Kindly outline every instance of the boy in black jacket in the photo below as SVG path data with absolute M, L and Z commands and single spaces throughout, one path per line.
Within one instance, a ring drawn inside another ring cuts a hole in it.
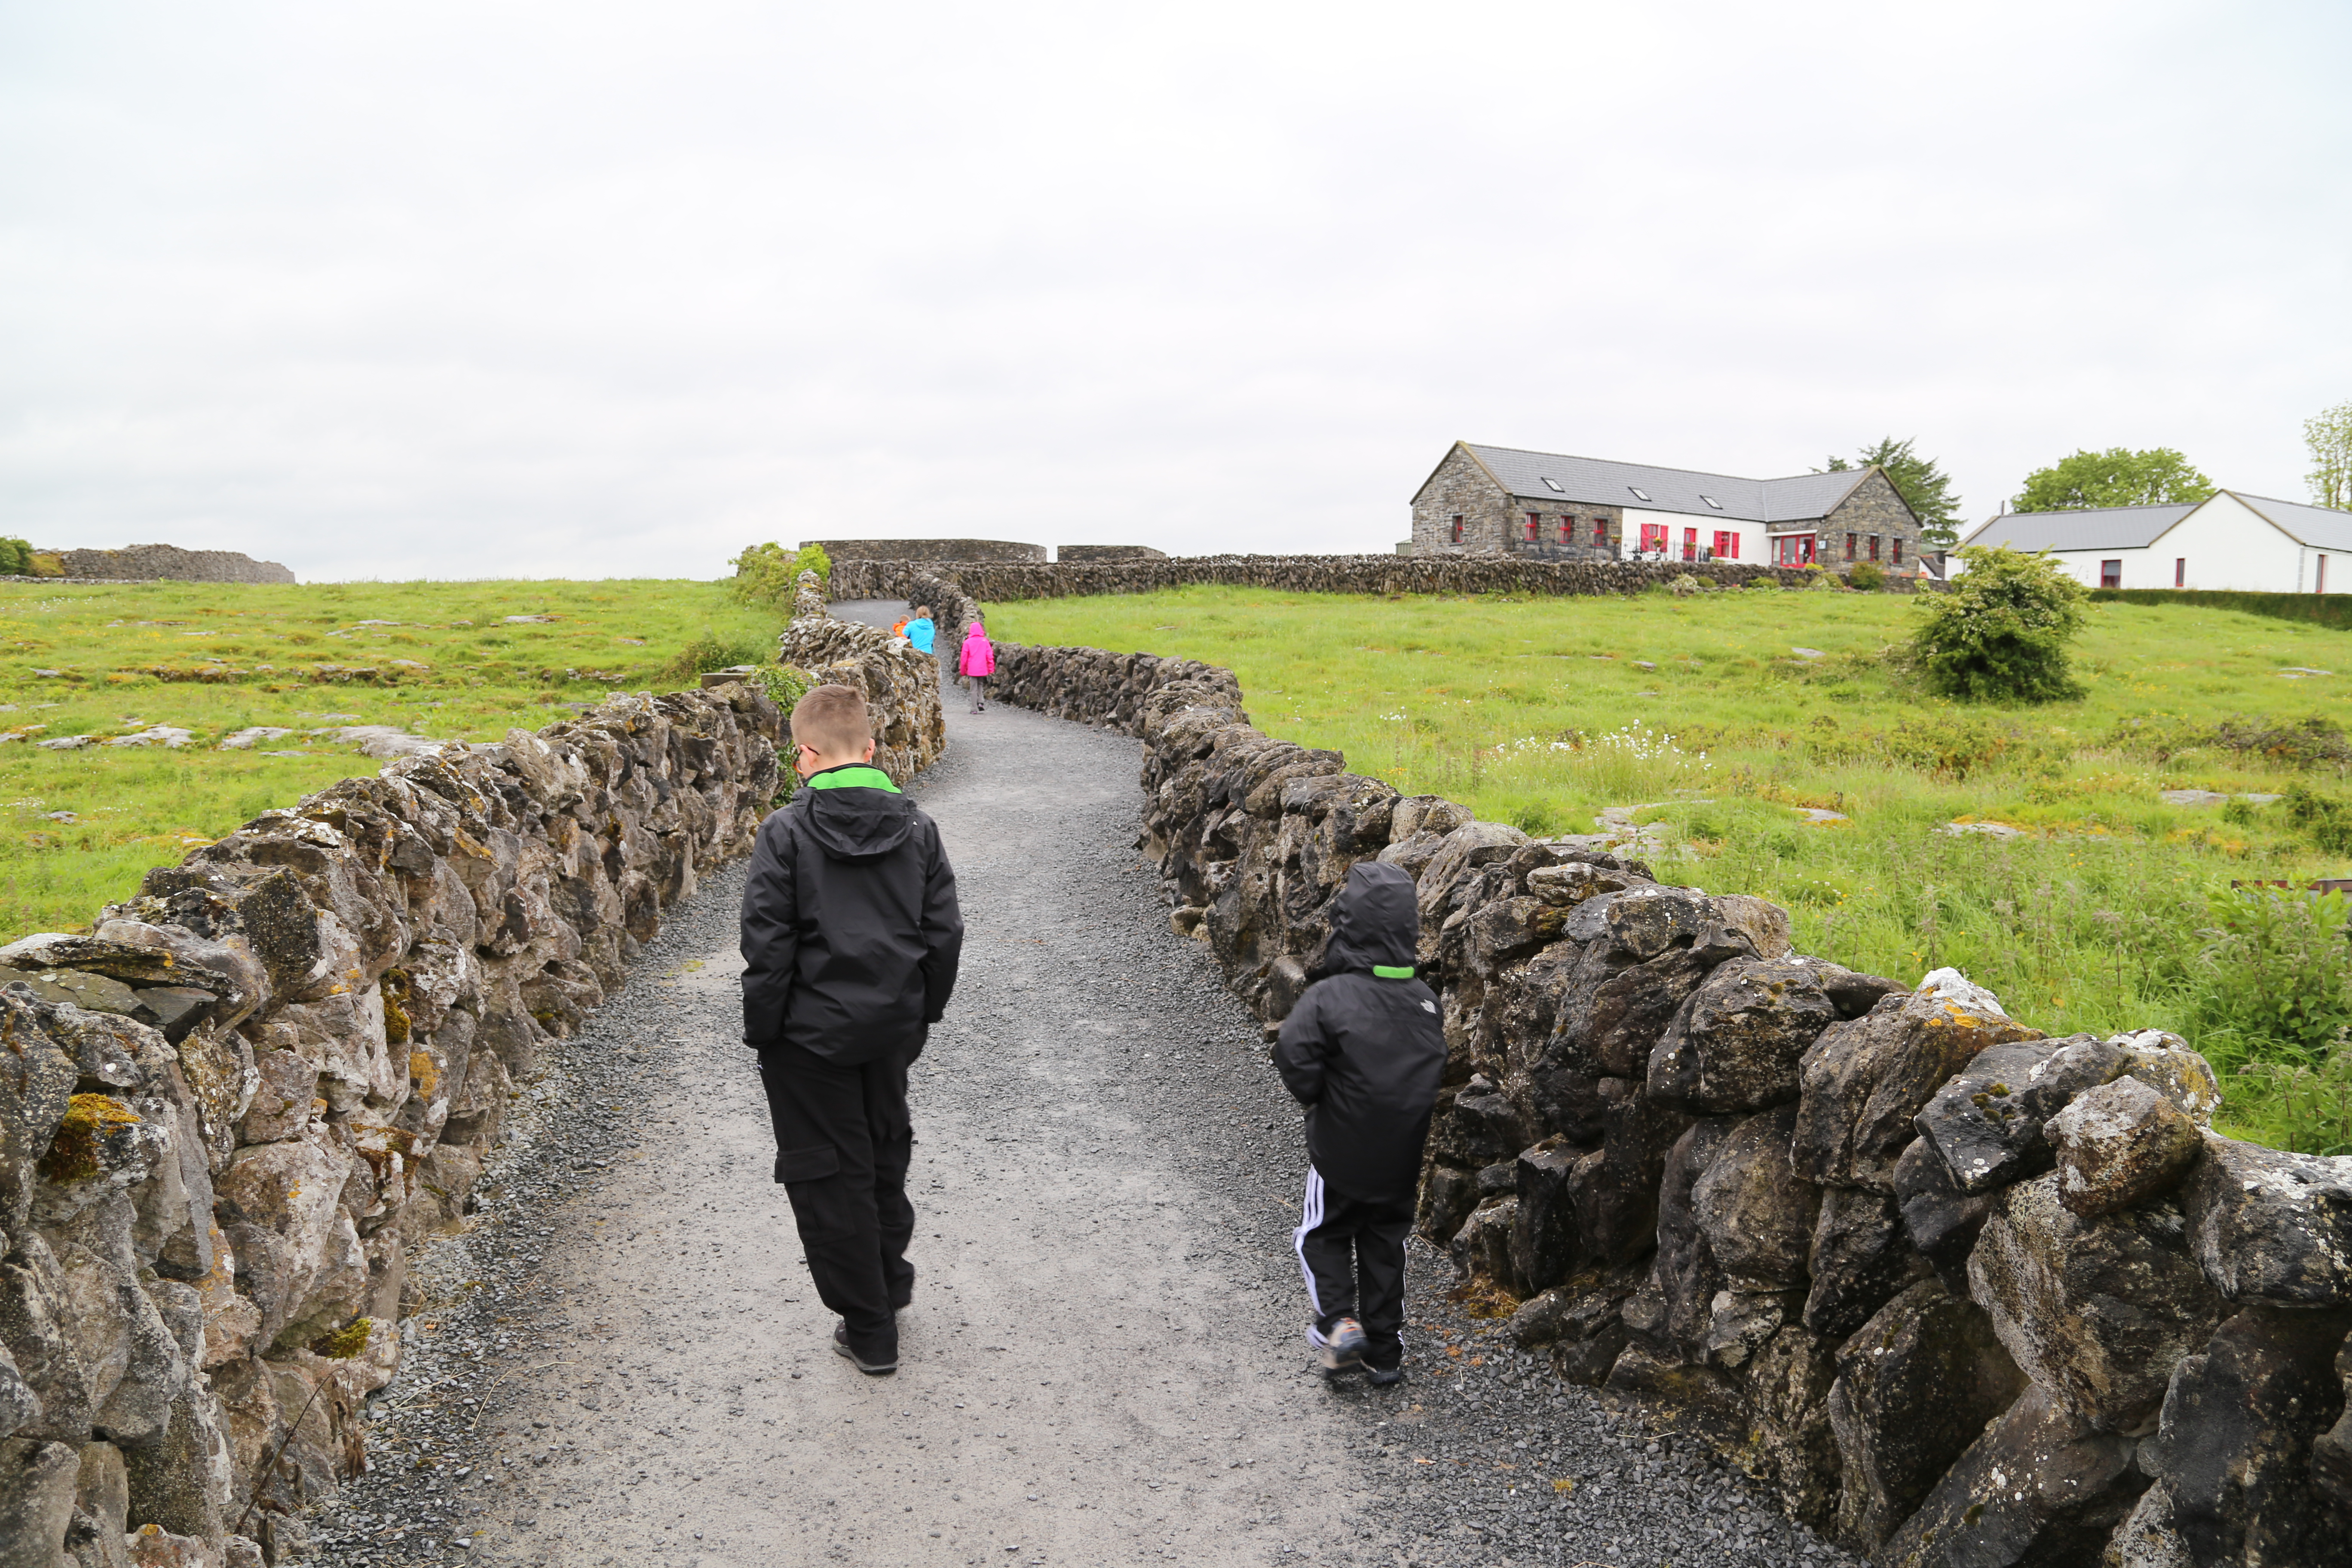
M 954 881 L 936 826 L 871 761 L 875 750 L 864 695 L 849 686 L 824 685 L 803 695 L 791 716 L 796 770 L 806 782 L 791 803 L 764 820 L 758 835 L 741 913 L 745 1041 L 757 1051 L 779 1148 L 773 1180 L 785 1185 L 820 1300 L 842 1317 L 835 1348 L 869 1375 L 894 1372 L 898 1355 L 894 1311 L 908 1303 L 915 1272 L 904 1256 L 915 1222 L 904 1188 L 912 1144 L 907 1072 L 950 1000 L 963 936 Z
M 1398 868 L 1368 861 L 1352 867 L 1334 913 L 1331 937 L 1317 976 L 1281 1026 L 1275 1060 L 1286 1086 L 1306 1107 L 1306 1132 L 1310 1156 L 1303 1217 L 1294 1237 L 1316 1317 L 1307 1337 L 1327 1372 L 1360 1364 L 1374 1384 L 1392 1384 L 1401 1378 L 1404 1255 L 1424 1142 L 1446 1055 L 1437 1002 L 1430 988 L 1413 977 L 1418 926 L 1414 882 Z

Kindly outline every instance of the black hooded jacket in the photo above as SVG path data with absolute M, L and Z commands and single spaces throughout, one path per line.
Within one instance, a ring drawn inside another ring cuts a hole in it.
M 1414 883 L 1402 869 L 1372 861 L 1353 865 L 1334 912 L 1332 935 L 1318 974 L 1282 1025 L 1274 1059 L 1286 1086 L 1307 1107 L 1306 1131 L 1313 1164 L 1331 1189 L 1366 1200 L 1412 1194 L 1446 1056 L 1437 1001 L 1430 988 L 1412 977 L 1418 933 Z
M 875 768 L 856 765 L 824 770 L 761 824 L 741 905 L 745 1041 L 755 1047 L 782 1041 L 847 1067 L 920 1049 L 929 1025 L 941 1018 L 956 978 L 963 931 L 952 873 L 934 823 Z

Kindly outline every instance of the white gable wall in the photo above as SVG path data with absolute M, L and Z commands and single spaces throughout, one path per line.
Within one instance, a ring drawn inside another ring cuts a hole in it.
M 2186 560 L 2186 588 L 2294 593 L 2313 592 L 2313 553 L 2229 493 L 2218 493 L 2152 542 L 2141 576 L 2135 578 L 2134 563 L 2126 563 L 2126 587 L 2172 587 L 2176 561 Z M 2352 592 L 2352 562 L 2338 562 L 2330 566 L 2328 587 L 2336 592 Z M 2088 581 L 2096 586 L 2098 568 L 2094 561 Z
M 1679 560 L 1685 529 L 1696 529 L 1699 549 L 1711 551 L 1717 531 L 1732 532 L 1739 538 L 1738 559 L 1742 563 L 1767 564 L 1766 524 L 1725 517 L 1719 514 L 1688 514 L 1628 507 L 1623 509 L 1623 548 L 1628 557 L 1638 549 L 1643 524 L 1662 525 L 1667 528 L 1671 556 Z

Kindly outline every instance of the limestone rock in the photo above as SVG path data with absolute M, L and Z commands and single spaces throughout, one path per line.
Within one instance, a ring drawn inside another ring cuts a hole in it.
M 2309 1311 L 2257 1306 L 2246 1308 L 2222 1324 L 2201 1352 L 2182 1359 L 2174 1370 L 2158 1431 L 2144 1458 L 2165 1485 L 2169 1526 L 2186 1542 L 2193 1562 L 2244 1563 L 2256 1568 L 2352 1562 L 2341 1528 L 2327 1521 L 2310 1485 L 2313 1440 L 2325 1431 L 2344 1392 L 2334 1367 L 2352 1322 L 2352 1311 Z
M 2133 1436 L 2151 1430 L 2174 1366 L 2202 1345 L 2224 1313 L 2221 1302 L 2191 1258 L 2180 1212 L 2168 1201 L 2095 1219 L 2079 1219 L 2060 1204 L 2054 1173 L 2002 1191 L 1968 1265 L 1972 1298 L 1990 1314 L 2003 1344 L 2028 1375 L 2095 1427 Z
M 1835 1523 L 1839 1538 L 1868 1551 L 1885 1542 L 1986 1427 L 2023 1392 L 2027 1381 L 2000 1342 L 1985 1312 L 1963 1298 L 1955 1298 L 1933 1279 L 1911 1285 L 1884 1306 L 1836 1351 L 1837 1377 L 1828 1394 L 1828 1412 L 1840 1453 L 1844 1483 Z
M 2016 1568 L 2094 1562 L 2112 1530 L 2129 1511 L 2147 1481 L 2133 1468 L 2134 1441 L 2090 1426 L 2072 1415 L 2044 1389 L 2032 1386 L 1974 1442 L 1872 1560 L 1882 1568 Z
M 2198 1568 L 2186 1542 L 2170 1525 L 2170 1499 L 2160 1480 L 2146 1490 L 2122 1523 L 2118 1524 L 2097 1561 L 2100 1568 Z
M 2315 1440 L 2309 1458 L 2312 1488 L 2342 1515 L 2352 1518 L 2352 1342 L 2337 1351 L 2333 1368 L 2337 1397 L 2346 1399 L 2345 1414 Z
M 1790 1104 L 1748 1118 L 1730 1132 L 1693 1187 L 1693 1205 L 1697 1225 L 1727 1284 L 1733 1289 L 1771 1292 L 1803 1287 L 1821 1205 L 1820 1188 L 1791 1176 L 1789 1164 L 1790 1140 L 1796 1121 L 1796 1106 Z
M 1839 1340 L 1856 1330 L 1895 1295 L 1930 1269 L 1927 1261 L 1908 1244 L 1895 1195 L 1864 1188 L 1823 1188 L 1808 1263 L 1811 1283 L 1802 1320 L 1807 1330 Z
M 1829 1394 L 1836 1371 L 1832 1343 L 1794 1325 L 1781 1328 L 1750 1357 L 1742 1386 L 1755 1418 L 1750 1445 L 1775 1488 L 1785 1512 L 1806 1524 L 1818 1527 L 1828 1522 L 1838 1497 L 1837 1449 L 1829 1411 Z
M 79 1462 L 76 1449 L 60 1443 L 19 1437 L 0 1440 L 0 1563 L 8 1568 L 54 1568 L 63 1561 L 63 1545 L 73 1511 Z
M 1971 985 L 1963 992 L 1929 989 L 1883 996 L 1865 1015 L 1827 1027 L 1799 1063 L 1801 1098 L 1792 1160 L 1797 1174 L 1816 1183 L 1892 1189 L 1896 1160 L 1916 1134 L 1913 1121 L 1944 1083 L 1981 1051 L 1993 1046 L 2042 1037 L 2039 1033 L 2010 1019 Z
M 1785 960 L 1733 958 L 1714 970 L 1683 1005 L 1646 1063 L 1650 1094 L 1697 1114 L 1736 1114 L 1761 1110 L 1798 1099 L 1798 1059 L 1838 1014 L 1809 964 Z
M 1919 1132 L 1933 1142 L 1961 1191 L 1972 1194 L 1985 1193 L 2050 1169 L 2055 1157 L 2042 1128 L 2075 1094 L 2110 1080 L 2126 1066 L 2122 1052 L 2085 1036 L 2069 1041 L 1999 1045 L 1981 1052 L 1936 1093 L 1915 1121 Z
M 2202 1156 L 2192 1168 L 2180 1194 L 2196 1258 L 2217 1290 L 2232 1302 L 2330 1308 L 2352 1304 L 2352 1158 L 2302 1155 L 2263 1148 L 2208 1133 Z
M 1670 1150 L 1660 1184 L 1656 1253 L 1650 1279 L 1658 1294 L 1658 1317 L 1644 1330 L 1696 1357 L 1702 1352 L 1717 1295 L 1725 1289 L 1725 1280 L 1696 1214 L 1692 1191 L 1738 1123 L 1728 1118 L 1703 1119 L 1685 1131 Z
M 1694 942 L 1693 952 L 1703 963 L 1715 963 L 1736 958 L 1775 960 L 1787 956 L 1790 950 L 1789 912 L 1765 900 L 1748 895 L 1717 894 L 1709 900 L 1707 916 Z
M 1623 870 L 1607 869 L 1592 863 L 1572 862 L 1534 868 L 1525 876 L 1528 893 L 1558 908 L 1570 909 L 1601 894 L 1622 891 L 1636 883 L 1637 879 Z
M 1640 963 L 1655 958 L 1673 948 L 1688 948 L 1705 927 L 1712 911 L 1706 897 L 1688 889 L 1642 885 L 1584 900 L 1572 910 L 1562 934 L 1586 947 L 1597 946 L 1619 963 Z
M 1691 1121 L 1687 1115 L 1636 1093 L 1612 1100 L 1605 1108 L 1602 1148 L 1578 1160 L 1570 1179 L 1581 1254 L 1585 1260 L 1600 1265 L 1632 1264 L 1651 1251 L 1655 1243 L 1658 1193 L 1668 1152 Z
M 2214 1070 L 2202 1056 L 2193 1050 L 2177 1035 L 2154 1029 L 2117 1034 L 2107 1042 L 2124 1053 L 2129 1074 L 2162 1093 L 2201 1128 L 2209 1123 L 2222 1097 Z
M 1906 1148 L 1896 1163 L 1893 1194 L 1899 1205 L 1906 1238 L 1956 1296 L 1968 1297 L 1967 1263 L 1994 1202 L 1990 1195 L 1961 1193 L 1932 1142 L 1921 1137 Z
M 1525 1293 L 1518 1286 L 1511 1262 L 1510 1240 L 1518 1203 L 1514 1196 L 1489 1203 L 1473 1212 L 1447 1246 L 1459 1281 L 1494 1285 L 1517 1297 Z
M 1579 1264 L 1580 1249 L 1570 1179 L 1580 1152 L 1552 1140 L 1523 1151 L 1515 1162 L 1515 1194 L 1517 1200 L 1510 1245 L 1515 1275 L 1530 1289 L 1540 1291 L 1568 1277 Z
M 2204 1142 L 2197 1124 L 2168 1098 L 2134 1076 L 2084 1091 L 2046 1125 L 2055 1150 L 2060 1200 L 2077 1216 L 2091 1217 L 2136 1205 L 2175 1188 L 2200 1156 Z
M 1561 994 L 1555 1030 L 1540 1059 L 1545 1068 L 1563 1068 L 1601 1077 L 1641 1078 L 1647 1074 L 1649 1058 L 1677 1012 L 1707 974 L 1706 967 L 1685 948 L 1665 948 L 1644 962 L 1622 962 L 1623 950 L 1597 941 L 1586 946 Z

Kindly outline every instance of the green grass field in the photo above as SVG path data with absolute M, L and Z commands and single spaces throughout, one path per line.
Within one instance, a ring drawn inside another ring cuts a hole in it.
M 84 927 L 103 903 L 130 895 L 144 870 L 334 781 L 382 766 L 346 741 L 307 731 L 358 724 L 384 724 L 436 739 L 497 740 L 511 727 L 539 728 L 617 690 L 667 689 L 681 684 L 680 656 L 699 642 L 705 668 L 770 656 L 776 619 L 733 604 L 719 582 L 508 582 L 242 585 L 161 583 L 110 587 L 0 584 L 0 734 L 19 737 L 0 744 L 0 896 L 5 896 L 5 936 Z M 193 742 L 178 749 L 95 743 L 79 750 L 45 750 L 36 742 L 70 736 L 126 737 L 149 725 L 189 730 Z M 255 725 L 291 731 L 240 752 L 217 749 L 224 736 Z
M 2352 1148 L 2352 1051 L 2333 1052 L 2331 1031 L 2352 1014 L 2342 941 L 2324 932 L 2298 966 L 2274 951 L 2339 906 L 2299 898 L 2284 913 L 2292 931 L 2249 935 L 2231 879 L 2352 876 L 2352 856 L 2325 852 L 2283 805 L 2174 806 L 2158 797 L 2168 788 L 2279 795 L 2295 785 L 2346 797 L 2341 734 L 2245 735 L 2310 718 L 2340 724 L 2352 676 L 2352 633 L 2221 610 L 2097 604 L 2076 654 L 2088 697 L 2045 709 L 1962 709 L 1923 696 L 1884 654 L 1908 634 L 1912 601 L 1898 595 L 1780 592 L 1528 600 L 1345 597 L 1204 587 L 1148 595 L 1024 602 L 990 606 L 997 638 L 1193 657 L 1234 669 L 1257 724 L 1273 734 L 1346 752 L 1351 766 L 1412 792 L 1438 792 L 1534 832 L 1591 832 L 1601 807 L 1644 805 L 1665 847 L 1653 862 L 1665 879 L 1769 897 L 1793 911 L 1800 950 L 1906 980 L 1949 963 L 1998 990 L 2014 1014 L 2053 1035 L 2158 1026 L 2184 1033 L 2231 1072 L 2234 1131 L 2305 1148 Z M 2012 828 L 2016 837 L 1938 832 L 1954 822 Z M 1815 824 L 1799 807 L 1840 813 L 1845 820 Z M 2291 666 L 2340 672 L 2289 679 Z

